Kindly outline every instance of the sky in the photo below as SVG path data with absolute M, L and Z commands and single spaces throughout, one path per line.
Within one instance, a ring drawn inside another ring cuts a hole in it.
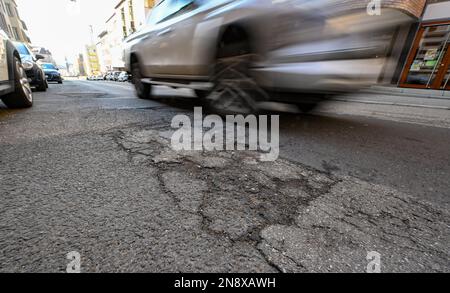
M 16 0 L 20 16 L 27 24 L 29 35 L 32 41 L 32 45 L 45 47 L 51 51 L 58 64 L 64 64 L 66 56 L 70 62 L 75 62 L 77 54 L 82 53 L 86 44 L 91 43 L 91 35 L 89 25 L 94 26 L 94 38 L 102 30 L 105 22 L 113 13 L 114 6 L 118 4 L 119 0 L 78 0 L 75 2 L 68 0 Z

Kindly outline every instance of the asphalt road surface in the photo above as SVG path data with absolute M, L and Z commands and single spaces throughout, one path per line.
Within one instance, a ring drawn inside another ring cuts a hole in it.
M 280 134 L 281 158 L 273 163 L 262 163 L 253 152 L 209 152 L 177 153 L 169 148 L 170 122 L 175 114 L 192 115 L 192 108 L 199 104 L 189 91 L 157 88 L 155 101 L 146 101 L 135 98 L 131 85 L 126 83 L 75 81 L 67 81 L 62 85 L 51 85 L 48 93 L 35 93 L 35 107 L 27 110 L 8 110 L 0 103 L 0 272 L 64 272 L 68 263 L 67 252 L 76 251 L 81 254 L 81 270 L 87 272 L 365 272 L 368 264 L 367 253 L 373 251 L 380 254 L 382 272 L 449 272 L 450 133 L 450 110 L 434 108 L 406 107 L 337 101 L 331 101 L 321 106 L 313 115 L 281 114 Z

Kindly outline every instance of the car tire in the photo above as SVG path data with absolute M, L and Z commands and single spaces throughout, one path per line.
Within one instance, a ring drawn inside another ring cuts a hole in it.
M 32 89 L 25 71 L 19 58 L 14 57 L 13 63 L 14 69 L 14 76 L 15 90 L 14 92 L 4 96 L 2 100 L 7 107 L 12 108 L 27 108 L 32 107 L 33 103 Z
M 198 98 L 203 100 L 208 96 L 209 92 L 205 90 L 194 90 L 195 94 Z
M 201 97 L 206 108 L 209 113 L 223 115 L 244 114 L 257 114 L 260 110 L 258 104 L 259 102 L 268 100 L 268 96 L 264 89 L 259 87 L 250 73 L 250 69 L 254 59 L 255 55 L 251 53 L 250 44 L 246 40 L 225 44 L 220 44 L 214 69 L 214 73 L 211 79 L 213 86 L 212 90 L 207 93 L 196 90 L 196 94 Z
M 63 81 L 58 81 L 58 84 L 63 84 Z
M 152 85 L 147 83 L 142 82 L 142 76 L 140 68 L 140 64 L 137 62 L 133 62 L 131 66 L 133 77 L 133 82 L 135 87 L 136 95 L 141 99 L 147 100 L 152 98 Z
M 318 103 L 301 103 L 297 104 L 297 106 L 302 113 L 309 113 L 313 111 L 318 105 Z
M 48 85 L 46 80 L 45 77 L 44 77 L 41 82 L 36 88 L 38 91 L 45 92 L 47 91 Z

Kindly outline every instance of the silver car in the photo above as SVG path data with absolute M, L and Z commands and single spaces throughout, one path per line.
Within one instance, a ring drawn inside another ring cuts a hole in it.
M 33 96 L 31 87 L 19 53 L 17 49 L 4 31 L 0 29 L 0 98 L 7 107 L 12 108 L 28 108 L 33 106 Z
M 127 69 L 132 75 L 138 97 L 145 99 L 152 98 L 152 85 L 192 88 L 211 110 L 224 113 L 235 112 L 246 113 L 258 111 L 262 103 L 275 100 L 289 101 L 298 105 L 303 111 L 309 111 L 326 95 L 352 91 L 376 82 L 387 60 L 387 54 L 397 27 L 412 23 L 412 18 L 401 10 L 383 8 L 381 15 L 371 16 L 364 10 L 345 9 L 345 1 L 317 0 L 287 0 L 281 1 L 259 0 L 163 0 L 154 9 L 148 19 L 146 26 L 126 40 L 124 58 Z

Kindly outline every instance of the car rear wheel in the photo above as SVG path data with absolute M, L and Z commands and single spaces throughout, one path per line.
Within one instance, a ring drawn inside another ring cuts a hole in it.
M 45 92 L 46 91 L 47 91 L 48 86 L 47 82 L 45 78 L 45 76 L 43 76 L 42 79 L 41 83 L 35 88 L 39 91 Z
M 28 108 L 33 105 L 33 101 L 32 90 L 25 71 L 20 60 L 16 57 L 14 57 L 14 65 L 15 87 L 15 91 L 3 97 L 2 100 L 9 108 Z
M 151 84 L 146 83 L 142 82 L 142 80 L 143 76 L 142 76 L 140 68 L 140 64 L 137 62 L 133 62 L 131 66 L 132 72 L 133 80 L 132 80 L 135 87 L 136 95 L 141 99 L 151 99 L 152 95 L 152 88 Z
M 239 41 L 220 45 L 212 79 L 213 87 L 211 91 L 207 94 L 204 92 L 196 92 L 203 99 L 208 111 L 214 113 L 222 115 L 233 114 L 245 114 L 256 113 L 260 111 L 258 102 L 269 100 L 267 94 L 262 88 L 261 89 L 250 74 L 251 65 L 257 55 L 251 54 L 250 47 L 246 41 Z

